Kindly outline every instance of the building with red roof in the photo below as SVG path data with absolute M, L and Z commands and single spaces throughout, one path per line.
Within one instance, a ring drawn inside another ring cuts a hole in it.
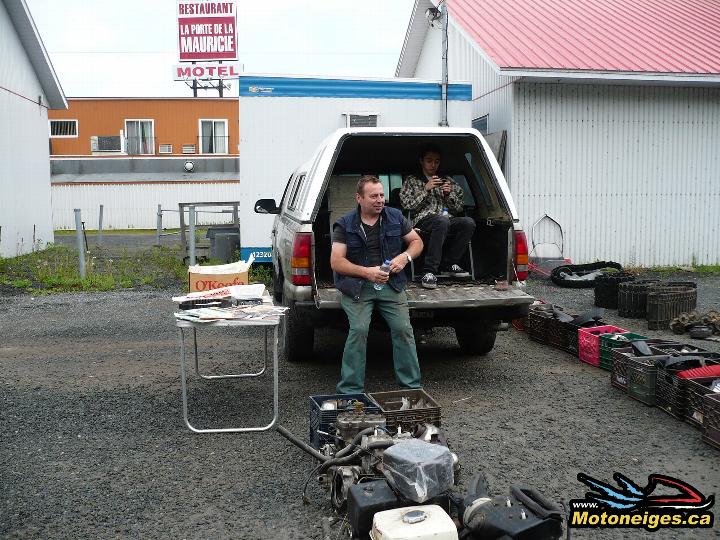
M 720 263 L 720 60 L 720 2 L 710 0 L 445 0 L 449 12 L 448 73 L 451 80 L 470 80 L 473 86 L 473 125 L 485 133 L 502 133 L 505 138 L 504 168 L 526 229 L 547 213 L 563 225 L 565 255 L 580 263 L 599 259 L 644 266 Z M 439 5 L 437 0 L 416 0 L 396 72 L 399 77 L 439 78 L 442 67 L 442 25 L 439 21 L 427 22 L 426 11 Z

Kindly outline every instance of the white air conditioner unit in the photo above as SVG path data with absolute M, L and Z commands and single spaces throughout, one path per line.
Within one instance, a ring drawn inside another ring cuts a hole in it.
M 162 154 L 172 154 L 173 152 L 173 148 L 172 144 L 160 144 L 159 147 L 159 153 Z
M 196 148 L 195 144 L 186 144 L 182 145 L 182 153 L 185 154 L 195 154 L 196 152 Z

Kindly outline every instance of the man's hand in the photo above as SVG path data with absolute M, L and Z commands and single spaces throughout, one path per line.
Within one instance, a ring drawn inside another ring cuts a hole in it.
M 443 179 L 437 176 L 433 176 L 425 185 L 425 190 L 430 191 L 435 188 L 443 185 Z
M 407 256 L 404 252 L 392 259 L 390 265 L 391 273 L 399 273 L 403 271 L 408 262 Z
M 366 267 L 366 275 L 365 279 L 371 282 L 380 284 L 384 284 L 388 281 L 390 274 L 381 270 L 379 265 L 374 267 Z
M 450 193 L 452 188 L 452 185 L 450 180 L 449 179 L 445 179 L 442 185 L 442 191 L 444 195 L 446 195 Z

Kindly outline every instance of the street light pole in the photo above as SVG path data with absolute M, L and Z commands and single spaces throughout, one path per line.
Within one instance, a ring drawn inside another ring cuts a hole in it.
M 442 91 L 442 107 L 441 120 L 438 126 L 445 127 L 449 126 L 447 113 L 448 115 L 448 15 L 447 4 L 448 0 L 443 0 L 440 4 L 440 11 L 442 19 L 442 81 L 441 85 Z

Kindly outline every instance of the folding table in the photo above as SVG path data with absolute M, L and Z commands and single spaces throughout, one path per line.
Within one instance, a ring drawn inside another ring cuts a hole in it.
M 176 319 L 180 342 L 180 359 L 183 414 L 185 423 L 190 430 L 197 433 L 223 433 L 258 432 L 270 430 L 277 424 L 279 417 L 278 336 L 278 328 L 280 321 L 280 316 L 276 319 L 256 319 L 220 320 L 209 322 L 198 322 Z M 259 377 L 266 372 L 268 355 L 268 330 L 273 329 L 273 416 L 269 424 L 262 426 L 247 426 L 223 428 L 196 428 L 190 422 L 188 416 L 188 401 L 185 365 L 186 361 L 185 329 L 192 329 L 195 373 L 205 381 L 212 381 L 220 379 L 235 379 Z M 206 328 L 229 327 L 245 328 L 259 326 L 264 327 L 264 365 L 261 370 L 253 373 L 204 375 L 200 372 L 197 339 L 198 328 Z

